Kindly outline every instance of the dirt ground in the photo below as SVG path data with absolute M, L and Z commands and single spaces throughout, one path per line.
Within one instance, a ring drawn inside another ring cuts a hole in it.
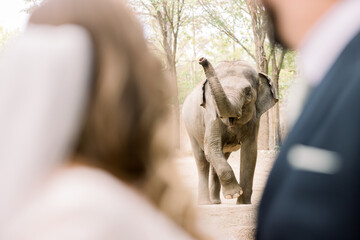
M 255 227 L 256 213 L 263 189 L 276 155 L 276 151 L 258 151 L 258 156 L 253 187 L 252 205 L 236 205 L 236 199 L 232 199 L 230 200 L 222 198 L 222 204 L 218 205 L 210 205 L 198 206 L 199 211 L 200 225 L 213 236 L 217 239 L 226 240 L 247 240 L 254 239 Z M 197 173 L 195 161 L 190 151 L 186 153 L 182 153 L 181 156 L 176 159 L 178 170 L 184 182 L 191 191 L 195 200 L 197 197 Z M 229 159 L 229 162 L 233 169 L 237 178 L 239 177 L 240 152 L 238 151 L 233 153 Z

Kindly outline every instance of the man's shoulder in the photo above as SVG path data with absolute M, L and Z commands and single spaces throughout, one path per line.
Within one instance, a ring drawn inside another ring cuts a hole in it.
M 359 70 L 360 58 L 360 30 L 357 35 L 350 41 L 342 52 L 337 59 L 336 63 L 332 66 L 334 67 L 338 65 L 343 70 L 349 70 L 349 68 L 352 68 L 352 71 L 347 73 L 354 75 L 358 74 Z

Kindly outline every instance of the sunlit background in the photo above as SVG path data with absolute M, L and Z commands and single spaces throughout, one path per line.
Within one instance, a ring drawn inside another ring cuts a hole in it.
M 26 13 L 26 10 L 29 4 L 25 3 L 27 2 L 23 0 L 0 0 L 0 27 L 8 31 L 20 31 L 25 27 L 27 19 L 29 14 Z
M 280 107 L 285 101 L 289 86 L 293 83 L 297 73 L 294 59 L 296 55 L 292 52 L 285 52 L 271 45 L 266 35 L 265 24 L 266 20 L 262 13 L 263 9 L 259 7 L 252 9 L 246 0 L 187 0 L 183 1 L 175 0 L 118 0 L 127 2 L 128 6 L 132 8 L 143 25 L 144 32 L 150 47 L 162 62 L 165 70 L 169 72 L 175 81 L 177 90 L 176 105 L 180 107 L 185 98 L 199 82 L 203 81 L 204 77 L 203 71 L 197 60 L 200 57 L 206 57 L 215 65 L 221 61 L 238 60 L 246 60 L 263 72 L 269 75 L 278 87 L 280 99 Z M 32 9 L 44 0 L 0 0 L 0 54 L 4 52 L 9 43 L 23 32 Z M 265 143 L 265 148 L 273 148 L 279 145 L 279 139 L 270 144 L 270 140 Z M 254 24 L 250 12 L 255 11 L 261 24 Z M 175 12 L 176 17 L 172 19 L 166 17 L 165 11 Z M 159 21 L 156 11 L 160 6 L 163 12 Z M 260 42 L 258 32 L 265 36 L 265 41 Z M 279 123 L 277 129 L 281 129 L 279 116 L 275 122 Z M 182 12 L 176 12 L 177 7 L 182 5 Z M 166 25 L 168 29 L 161 29 L 161 25 Z M 176 26 L 173 30 L 170 26 Z M 163 24 L 158 23 L 163 20 Z
M 29 8 L 30 4 L 33 4 L 32 0 L 0 0 L 0 53 L 4 49 L 5 45 L 12 39 L 21 33 L 24 29 L 26 25 L 29 15 L 27 12 Z
M 287 131 L 285 121 L 284 112 L 287 102 L 288 87 L 293 83 L 297 75 L 294 52 L 289 52 L 272 45 L 266 34 L 266 19 L 263 7 L 255 5 L 248 5 L 257 1 L 235 0 L 118 0 L 126 2 L 142 23 L 146 38 L 153 53 L 160 59 L 172 82 L 176 87 L 176 95 L 172 100 L 173 110 L 173 118 L 177 120 L 176 137 L 181 174 L 187 180 L 186 185 L 196 194 L 196 169 L 191 152 L 191 146 L 184 125 L 181 120 L 181 110 L 184 100 L 195 87 L 205 79 L 203 68 L 198 63 L 199 57 L 206 57 L 214 66 L 222 61 L 233 61 L 244 60 L 255 66 L 260 71 L 270 75 L 279 90 L 280 102 L 263 116 L 259 136 L 259 151 L 260 167 L 256 167 L 260 173 L 255 181 L 255 203 L 259 202 L 263 186 L 281 140 Z M 21 36 L 25 29 L 31 10 L 45 0 L 0 0 L 0 58 L 4 54 L 14 39 Z M 247 236 L 253 234 L 256 203 L 249 208 L 245 214 L 250 216 L 246 219 L 239 215 L 244 220 L 238 221 L 240 226 L 247 226 L 236 230 L 227 228 L 235 225 L 221 222 L 223 218 L 213 218 L 219 220 L 219 226 L 229 232 L 240 231 Z M 239 170 L 239 152 L 230 157 L 229 162 Z M 231 213 L 227 219 L 234 219 L 233 212 L 225 210 L 223 214 Z M 251 13 L 256 15 L 258 19 L 252 19 Z M 207 212 L 208 216 L 212 216 L 213 212 Z M 252 24 L 257 20 L 261 24 Z M 174 13 L 172 17 L 168 13 Z M 21 53 L 17 56 L 21 59 Z

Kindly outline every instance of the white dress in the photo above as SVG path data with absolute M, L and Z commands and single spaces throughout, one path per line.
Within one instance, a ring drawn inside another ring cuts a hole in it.
M 137 239 L 168 239 L 191 239 L 191 237 L 162 213 L 154 207 L 133 189 L 117 180 L 116 178 L 101 170 L 88 167 L 77 166 L 60 171 L 50 178 L 48 182 L 44 184 L 35 196 L 11 218 L 6 226 L 4 234 L 0 239 L 16 240 L 25 239 L 47 240 L 51 239 L 86 240 L 122 239 L 126 240 Z

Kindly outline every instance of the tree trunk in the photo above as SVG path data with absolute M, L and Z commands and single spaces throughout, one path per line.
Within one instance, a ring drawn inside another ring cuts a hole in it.
M 270 142 L 270 148 L 274 148 L 276 146 L 280 146 L 282 142 L 280 131 L 280 119 L 279 106 L 279 102 L 270 110 L 271 114 L 271 121 L 272 121 L 271 125 L 272 133 L 271 135 L 273 136 Z M 273 70 L 272 78 L 275 89 L 278 89 L 278 83 L 279 77 Z
M 192 70 L 191 79 L 192 86 L 194 86 L 195 81 L 194 81 L 196 74 L 196 62 L 197 58 L 196 49 L 196 26 L 194 12 L 194 8 L 192 8 L 192 45 L 193 55 L 191 65 Z
M 269 116 L 268 112 L 267 112 L 263 114 L 260 119 L 260 126 L 258 136 L 258 149 L 261 150 L 268 150 L 269 148 Z
M 261 15 L 263 11 L 256 1 L 250 0 L 246 0 L 247 7 L 249 11 L 251 18 L 251 22 L 254 39 L 255 51 L 255 58 L 258 71 L 268 74 L 268 62 L 265 49 L 264 43 L 266 35 L 266 32 L 263 24 L 261 24 Z M 259 149 L 266 150 L 272 147 L 272 143 L 271 139 L 272 139 L 271 129 L 272 129 L 271 115 L 268 110 L 262 115 L 260 123 L 259 136 L 260 141 L 259 144 Z
M 173 100 L 174 108 L 175 114 L 174 112 L 175 118 L 175 137 L 175 146 L 178 150 L 180 147 L 180 112 L 178 96 L 178 90 L 177 77 L 176 66 L 174 62 L 170 67 L 170 71 L 171 81 L 173 82 L 175 90 L 174 88 L 174 91 L 175 95 Z
M 277 63 L 276 53 L 276 49 L 273 44 L 273 49 L 271 53 L 272 73 L 272 79 L 274 86 L 277 91 L 279 91 L 279 81 L 280 73 L 286 51 L 287 50 L 281 49 L 279 60 L 279 63 Z M 280 117 L 280 107 L 278 102 L 271 110 L 273 117 L 272 115 L 273 133 L 274 138 L 273 141 L 273 147 L 277 146 L 281 146 L 282 142 L 281 134 Z

